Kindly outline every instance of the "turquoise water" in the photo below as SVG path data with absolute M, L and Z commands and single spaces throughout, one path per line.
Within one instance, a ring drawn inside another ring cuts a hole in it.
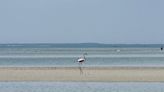
M 110 83 L 86 82 L 0 82 L 0 92 L 164 92 L 164 83 Z
M 73 47 L 72 45 L 68 44 L 60 44 L 56 45 L 52 44 L 12 44 L 1 44 L 0 47 L 0 67 L 23 66 L 35 66 L 43 67 L 52 66 L 78 66 L 78 64 L 74 62 L 79 57 L 84 53 L 89 53 L 86 57 L 87 60 L 84 66 L 164 66 L 164 51 L 160 51 L 160 45 L 124 45 L 109 45 L 103 47 L 103 45 L 93 45 L 93 46 L 89 44 L 82 46 L 78 44 L 77 46 Z

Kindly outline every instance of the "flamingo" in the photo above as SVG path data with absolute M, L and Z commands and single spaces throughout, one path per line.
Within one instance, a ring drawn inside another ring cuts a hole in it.
M 77 62 L 80 64 L 81 64 L 86 61 L 85 55 L 87 55 L 87 53 L 84 53 L 82 57 L 78 58 Z

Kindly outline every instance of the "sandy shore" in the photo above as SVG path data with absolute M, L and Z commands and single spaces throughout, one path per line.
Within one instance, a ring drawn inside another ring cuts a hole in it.
M 84 67 L 80 69 L 79 67 L 1 67 L 0 70 L 0 81 L 75 81 L 80 81 L 99 82 L 164 82 L 164 67 L 85 67 L 84 69 Z

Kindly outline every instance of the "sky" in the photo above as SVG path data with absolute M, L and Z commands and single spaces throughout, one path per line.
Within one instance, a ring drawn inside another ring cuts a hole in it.
M 119 44 L 151 44 L 164 43 L 164 0 L 0 0 L 0 43 L 90 43 L 88 42 L 96 43 Z

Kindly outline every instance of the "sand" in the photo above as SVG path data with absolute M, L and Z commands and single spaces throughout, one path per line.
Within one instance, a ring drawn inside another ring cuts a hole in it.
M 0 81 L 47 81 L 66 82 L 86 82 L 84 81 L 91 82 L 164 82 L 164 67 L 84 67 L 80 69 L 79 67 L 0 67 Z

